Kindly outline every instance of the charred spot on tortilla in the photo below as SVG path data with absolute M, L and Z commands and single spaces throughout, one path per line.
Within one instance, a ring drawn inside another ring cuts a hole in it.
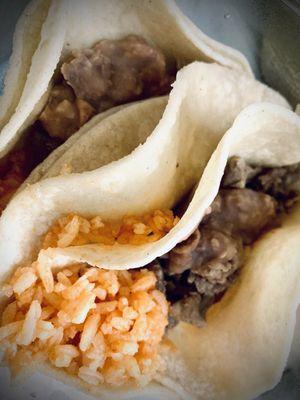
M 4 209 L 12 196 L 34 168 L 46 158 L 52 151 L 66 140 L 95 115 L 112 107 L 134 101 L 162 95 L 169 93 L 177 71 L 176 65 L 166 58 L 159 49 L 150 45 L 141 37 L 134 35 L 130 35 L 118 40 L 103 39 L 96 43 L 92 48 L 79 50 L 75 52 L 62 64 L 49 95 L 47 103 L 37 120 L 27 131 L 25 138 L 18 145 L 18 150 L 14 149 L 3 161 L 0 170 L 0 212 Z M 33 142 L 33 149 L 28 145 Z

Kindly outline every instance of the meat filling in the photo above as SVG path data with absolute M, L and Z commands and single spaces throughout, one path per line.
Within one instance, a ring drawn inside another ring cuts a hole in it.
M 166 94 L 170 91 L 171 83 L 175 80 L 176 67 L 168 64 L 165 57 L 160 50 L 150 45 L 142 38 L 135 35 L 131 35 L 119 40 L 101 40 L 89 49 L 83 49 L 73 53 L 72 58 L 62 64 L 59 76 L 51 90 L 47 104 L 34 125 L 29 128 L 27 139 L 18 145 L 18 149 L 9 154 L 0 167 L 0 214 L 12 196 L 34 168 L 47 157 L 50 152 L 67 139 L 96 114 L 114 106 L 145 98 Z
M 167 71 L 165 56 L 157 48 L 151 47 L 143 38 L 133 35 L 127 37 L 119 40 L 102 40 L 95 45 L 92 49 L 84 49 L 74 54 L 75 58 L 68 63 L 64 63 L 62 67 L 62 73 L 65 79 L 74 90 L 77 97 L 88 102 L 101 111 L 116 104 L 127 102 L 137 98 L 154 96 L 166 93 L 169 89 L 172 78 Z
M 171 251 L 163 257 L 156 260 L 150 268 L 155 268 L 160 288 L 164 287 L 168 300 L 172 303 L 169 326 L 173 326 L 180 320 L 202 326 L 205 312 L 209 306 L 220 299 L 226 290 L 236 279 L 244 262 L 246 246 L 253 244 L 262 234 L 278 224 L 278 215 L 285 210 L 285 203 L 296 196 L 299 192 L 299 176 L 300 168 L 299 164 L 280 168 L 265 168 L 249 166 L 242 158 L 232 157 L 228 162 L 219 192 L 196 231 L 186 240 L 179 244 Z M 180 204 L 179 209 L 183 209 L 184 205 Z
M 135 35 L 131 35 L 119 40 L 102 40 L 95 44 L 93 48 L 80 50 L 74 53 L 72 59 L 62 65 L 61 70 L 63 83 L 55 86 L 52 90 L 49 101 L 40 118 L 45 130 L 52 136 L 65 140 L 96 113 L 101 112 L 115 106 L 137 100 L 165 94 L 169 92 L 171 83 L 175 78 L 175 71 L 168 71 L 165 57 L 160 50 L 151 46 L 142 38 Z
M 63 140 L 67 139 L 95 114 L 95 109 L 87 102 L 76 97 L 71 87 L 63 83 L 55 85 L 52 90 L 46 107 L 43 111 L 39 118 L 44 128 L 49 135 L 53 137 L 57 137 Z

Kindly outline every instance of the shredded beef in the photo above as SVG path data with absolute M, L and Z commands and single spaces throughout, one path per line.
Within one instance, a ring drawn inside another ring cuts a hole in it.
M 61 143 L 66 140 L 97 113 L 117 105 L 140 99 L 166 94 L 170 91 L 171 83 L 175 80 L 176 68 L 176 60 L 167 63 L 165 57 L 160 50 L 149 45 L 143 38 L 133 35 L 118 40 L 100 40 L 93 48 L 80 50 L 74 53 L 72 57 L 62 65 L 54 85 L 50 92 L 48 102 L 35 123 L 27 129 L 32 132 L 29 146 L 25 145 L 23 139 L 18 145 L 0 164 L 0 214 L 15 192 L 37 164 L 44 160 L 49 153 Z
M 245 188 L 246 186 L 254 190 L 268 194 L 276 198 L 276 199 L 285 201 L 300 194 L 300 163 L 298 163 L 283 167 L 264 168 L 262 167 L 249 165 L 242 158 L 234 156 L 229 159 L 225 171 L 222 182 L 222 187 L 231 188 Z
M 102 40 L 96 44 L 93 48 L 80 50 L 74 54 L 74 59 L 62 65 L 62 73 L 65 79 L 74 90 L 77 97 L 86 101 L 94 106 L 98 111 L 102 111 L 116 105 L 131 101 L 137 99 L 160 95 L 167 93 L 170 88 L 170 84 L 175 77 L 168 74 L 167 70 L 165 57 L 160 50 L 151 46 L 142 38 L 134 35 L 131 35 L 127 37 L 119 40 Z

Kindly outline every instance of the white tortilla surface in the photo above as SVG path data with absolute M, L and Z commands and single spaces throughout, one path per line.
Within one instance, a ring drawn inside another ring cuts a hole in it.
M 30 2 L 17 22 L 13 39 L 13 47 L 12 54 L 9 61 L 9 67 L 4 80 L 4 94 L 0 98 L 0 130 L 6 124 L 13 113 L 20 99 L 31 64 L 31 60 L 41 38 L 41 31 L 43 23 L 48 13 L 50 2 L 49 0 L 35 0 Z
M 0 220 L 0 257 L 3 271 L 9 271 L 16 264 L 35 254 L 41 237 L 58 216 L 73 212 L 88 216 L 100 215 L 107 220 L 117 219 L 129 214 L 142 214 L 157 208 L 170 208 L 198 182 L 211 155 L 223 135 L 243 108 L 256 101 L 269 101 L 288 106 L 285 100 L 275 92 L 244 74 L 218 65 L 195 62 L 179 72 L 167 105 L 165 99 L 153 99 L 124 108 L 95 124 L 60 156 L 51 163 L 43 177 L 44 163 L 33 174 L 45 178 L 33 185 L 29 185 L 11 200 Z M 174 229 L 160 241 L 137 247 L 116 244 L 113 248 L 99 245 L 81 246 L 62 249 L 50 249 L 41 253 L 41 257 L 46 257 L 49 261 L 59 265 L 85 260 L 91 264 L 114 269 L 137 267 L 146 264 L 156 257 L 166 253 L 178 243 L 191 234 L 202 217 L 205 207 L 197 207 L 197 218 L 191 218 L 188 212 Z M 203 196 L 208 193 L 208 201 L 212 200 L 209 186 L 205 186 L 196 204 L 203 202 Z M 66 163 L 75 171 L 68 175 L 57 176 Z
M 40 236 L 57 216 L 71 211 L 86 215 L 100 214 L 104 219 L 118 218 L 127 213 L 137 214 L 156 208 L 172 207 L 181 196 L 199 182 L 189 206 L 179 223 L 161 241 L 145 246 L 82 246 L 41 251 L 39 255 L 53 265 L 62 265 L 75 261 L 83 261 L 106 268 L 131 268 L 141 266 L 168 251 L 192 233 L 218 192 L 220 183 L 228 158 L 233 155 L 239 155 L 251 163 L 272 166 L 282 166 L 300 161 L 300 117 L 282 106 L 287 104 L 278 95 L 244 75 L 214 64 L 194 63 L 180 72 L 162 117 L 153 131 L 144 124 L 146 142 L 122 159 L 89 171 L 46 178 L 25 189 L 14 198 L 0 219 L 0 258 L 2 263 L 1 276 L 2 281 L 16 264 L 22 262 L 36 250 Z M 201 329 L 182 323 L 167 332 L 169 342 L 162 344 L 161 353 L 169 364 L 166 374 L 157 378 L 162 385 L 176 391 L 181 398 L 218 399 L 250 399 L 275 385 L 279 380 L 287 359 L 291 343 L 300 291 L 299 209 L 296 208 L 278 229 L 273 230 L 259 240 L 254 247 L 239 279 L 222 300 L 209 311 L 207 327 Z M 152 118 L 154 106 L 157 110 L 157 119 L 161 116 L 159 108 L 164 109 L 164 99 L 154 99 L 130 106 L 111 115 L 99 123 L 99 140 L 104 140 L 105 130 L 101 132 L 101 125 L 112 126 L 132 126 L 132 132 L 141 135 L 139 117 L 149 112 Z M 250 104 L 259 96 L 258 100 L 277 101 L 280 105 L 265 103 Z M 120 391 L 119 398 L 126 398 L 128 392 Z M 225 82 L 225 90 L 220 83 L 218 92 L 215 82 Z M 57 371 L 56 376 L 65 381 L 64 375 Z M 154 387 L 150 386 L 144 391 L 151 394 Z M 119 137 L 127 137 L 120 129 Z M 216 95 L 209 97 L 214 87 Z M 150 127 L 155 123 L 150 117 Z
M 131 34 L 137 34 L 142 36 L 152 44 L 158 46 L 166 55 L 169 60 L 175 60 L 180 67 L 196 60 L 214 61 L 252 76 L 250 66 L 242 54 L 209 38 L 181 13 L 173 0 L 121 0 L 71 0 L 34 0 L 27 8 L 22 16 L 16 29 L 13 52 L 5 82 L 5 90 L 0 102 L 0 157 L 5 156 L 18 141 L 25 129 L 33 123 L 43 109 L 53 82 L 52 78 L 58 66 L 73 50 L 91 46 L 101 39 L 106 38 L 116 39 Z
M 252 399 L 275 386 L 279 381 L 287 363 L 293 337 L 296 319 L 296 312 L 300 299 L 300 208 L 298 204 L 283 221 L 281 227 L 273 230 L 259 239 L 254 245 L 246 261 L 239 279 L 227 292 L 221 301 L 209 309 L 206 327 L 200 328 L 182 322 L 169 332 L 168 336 L 172 343 L 172 347 L 166 346 L 164 352 L 169 368 L 166 375 L 171 388 L 170 375 L 176 383 L 180 382 L 182 386 L 197 398 L 206 400 Z M 204 182 L 210 185 L 211 192 L 217 193 L 227 160 L 231 155 L 237 155 L 256 165 L 277 166 L 300 162 L 300 118 L 295 114 L 276 106 L 265 103 L 260 103 L 248 107 L 240 114 L 222 140 L 209 162 L 202 176 L 199 186 L 191 203 L 190 209 Z M 299 349 L 289 357 L 299 365 Z M 299 342 L 295 336 L 294 345 Z M 165 382 L 164 376 L 160 381 Z

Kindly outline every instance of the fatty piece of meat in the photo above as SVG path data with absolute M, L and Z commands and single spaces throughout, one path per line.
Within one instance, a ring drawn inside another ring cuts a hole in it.
M 111 40 L 105 39 L 100 41 L 92 49 L 84 49 L 76 52 L 72 60 L 63 64 L 61 70 L 65 79 L 73 89 L 77 97 L 91 104 L 100 112 L 116 105 L 121 104 L 142 98 L 161 95 L 167 93 L 174 78 L 169 75 L 167 70 L 165 57 L 160 50 L 149 45 L 143 38 L 134 35 L 130 35 L 125 38 L 118 40 Z

